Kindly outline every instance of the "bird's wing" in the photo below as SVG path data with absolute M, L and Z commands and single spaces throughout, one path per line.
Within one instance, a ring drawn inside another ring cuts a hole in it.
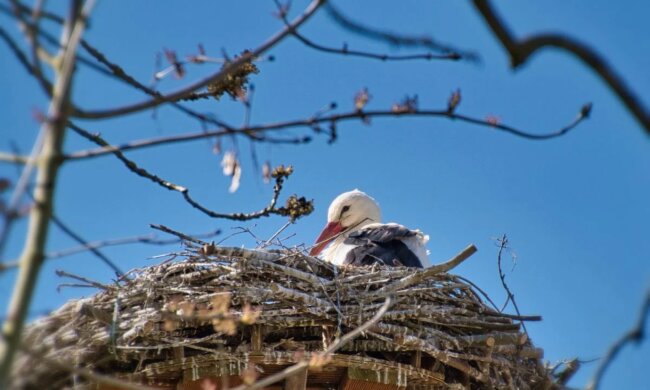
M 356 266 L 380 263 L 393 266 L 405 266 L 423 268 L 422 263 L 418 257 L 406 244 L 404 240 L 410 237 L 414 237 L 419 233 L 398 224 L 373 224 L 357 231 L 353 232 L 344 240 L 344 244 L 355 246 L 347 254 L 343 264 L 356 265 Z

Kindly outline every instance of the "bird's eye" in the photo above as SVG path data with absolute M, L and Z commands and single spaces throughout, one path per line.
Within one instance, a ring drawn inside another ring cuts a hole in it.
M 342 209 L 340 215 L 342 216 L 345 212 L 349 211 L 350 207 L 349 205 L 345 205 Z

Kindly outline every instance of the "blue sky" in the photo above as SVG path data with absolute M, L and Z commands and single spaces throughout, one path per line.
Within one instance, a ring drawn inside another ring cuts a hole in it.
M 527 325 L 534 343 L 545 350 L 545 358 L 552 362 L 573 357 L 594 359 L 635 322 L 644 292 L 650 284 L 650 140 L 602 82 L 573 58 L 555 51 L 542 51 L 517 72 L 509 71 L 508 58 L 467 1 L 420 2 L 408 0 L 395 7 L 392 1 L 346 3 L 342 10 L 368 24 L 404 33 L 426 34 L 480 54 L 481 63 L 421 61 L 381 62 L 315 52 L 290 38 L 271 51 L 276 61 L 259 63 L 260 74 L 254 76 L 253 124 L 307 117 L 334 100 L 342 112 L 352 108 L 354 93 L 366 86 L 373 97 L 367 108 L 386 109 L 406 95 L 418 94 L 420 108 L 444 108 L 450 92 L 460 87 L 463 97 L 458 112 L 479 117 L 490 115 L 530 132 L 551 132 L 571 121 L 584 103 L 593 102 L 592 117 L 569 135 L 549 141 L 533 142 L 487 128 L 433 118 L 372 120 L 371 127 L 355 121 L 339 125 L 339 141 L 329 146 L 323 136 L 304 146 L 257 145 L 259 160 L 295 165 L 295 172 L 285 185 L 284 197 L 294 193 L 315 199 L 316 211 L 286 230 L 287 244 L 311 243 L 324 225 L 328 203 L 340 193 L 357 187 L 377 198 L 386 218 L 429 233 L 432 263 L 449 258 L 472 242 L 480 251 L 455 271 L 482 286 L 497 303 L 506 299 L 497 274 L 495 238 L 506 233 L 517 256 L 515 270 L 507 258 L 507 280 L 523 313 L 543 315 L 545 321 Z M 240 1 L 224 2 L 196 1 L 188 8 L 171 1 L 99 1 L 87 39 L 139 80 L 150 82 L 157 53 L 168 47 L 182 56 L 195 53 L 200 42 L 210 55 L 233 54 L 256 46 L 283 26 L 272 16 L 273 2 Z M 110 156 L 64 165 L 56 197 L 56 214 L 89 240 L 147 234 L 149 223 L 161 223 L 191 234 L 222 228 L 226 237 L 238 226 L 248 227 L 258 237 L 267 238 L 286 222 L 277 216 L 243 223 L 209 219 L 184 203 L 178 193 L 169 192 L 124 170 L 119 162 Z M 628 2 L 624 7 L 602 0 L 588 2 L 550 0 L 545 2 L 500 1 L 499 10 L 518 36 L 549 30 L 570 34 L 598 48 L 648 105 L 650 101 L 650 45 L 646 17 L 650 9 L 644 2 Z M 242 187 L 234 194 L 228 194 L 228 179 L 221 174 L 219 160 L 205 140 L 132 152 L 128 155 L 140 165 L 176 183 L 189 187 L 195 197 L 218 212 L 251 211 L 264 207 L 272 191 L 257 176 L 250 157 L 248 141 L 240 140 L 238 146 L 243 165 Z M 3 119 L 0 148 L 7 151 L 11 142 L 28 152 L 38 129 L 31 112 L 35 109 L 45 110 L 46 102 L 36 85 L 9 55 L 6 46 L 0 46 L 0 115 Z M 103 122 L 78 121 L 79 125 L 116 142 L 200 131 L 200 125 L 169 108 L 161 108 L 154 119 L 148 112 Z M 32 310 L 35 315 L 92 291 L 56 288 L 62 281 L 53 273 L 60 268 L 106 282 L 112 273 L 88 253 L 49 262 L 43 269 Z M 142 100 L 144 96 L 82 67 L 75 82 L 74 101 L 85 108 L 106 108 Z M 320 44 L 395 54 L 414 53 L 360 38 L 338 28 L 321 12 L 300 31 Z M 650 354 L 650 342 L 626 348 L 607 374 L 603 389 L 640 388 L 648 384 L 644 374 Z M 124 269 L 155 263 L 150 257 L 178 247 L 127 246 L 104 249 Z M 237 103 L 227 100 L 198 103 L 195 107 L 237 125 L 243 122 L 243 108 Z M 210 66 L 191 66 L 186 80 L 164 79 L 159 86 L 166 91 L 216 70 Z M 26 223 L 18 223 L 5 258 L 12 259 L 20 253 Z M 0 310 L 4 313 L 15 273 L 0 274 Z M 47 248 L 52 251 L 76 245 L 54 228 Z M 68 152 L 90 148 L 88 142 L 70 133 L 64 146 Z M 595 367 L 594 362 L 583 367 L 570 384 L 582 387 Z M 229 238 L 224 244 L 253 246 L 254 240 L 246 233 Z M 0 165 L 0 176 L 15 178 L 15 166 Z M 14 24 L 0 15 L 1 26 L 16 32 Z M 308 3 L 294 0 L 293 15 Z M 306 129 L 286 131 L 285 135 L 309 134 Z M 223 140 L 224 150 L 233 149 L 232 141 Z

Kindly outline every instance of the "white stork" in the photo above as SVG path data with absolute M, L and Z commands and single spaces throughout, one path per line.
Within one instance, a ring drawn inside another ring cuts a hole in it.
M 363 192 L 356 190 L 343 193 L 336 197 L 329 207 L 327 223 L 310 252 L 311 256 L 318 256 L 322 251 L 322 258 L 327 261 L 339 265 L 367 265 L 378 263 L 394 266 L 422 267 L 429 265 L 428 252 L 425 247 L 429 237 L 418 230 L 411 230 L 401 225 L 394 223 L 382 224 L 380 208 L 374 199 Z

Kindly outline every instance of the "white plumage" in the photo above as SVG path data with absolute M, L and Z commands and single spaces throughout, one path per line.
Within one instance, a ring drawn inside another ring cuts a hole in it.
M 379 206 L 374 199 L 358 189 L 339 195 L 331 204 L 328 211 L 328 222 L 316 242 L 310 253 L 315 256 L 322 252 L 321 258 L 338 265 L 366 265 L 378 262 L 397 266 L 401 265 L 415 267 L 429 266 L 428 253 L 425 246 L 429 238 L 418 230 L 411 230 L 399 224 L 393 223 L 382 224 Z

